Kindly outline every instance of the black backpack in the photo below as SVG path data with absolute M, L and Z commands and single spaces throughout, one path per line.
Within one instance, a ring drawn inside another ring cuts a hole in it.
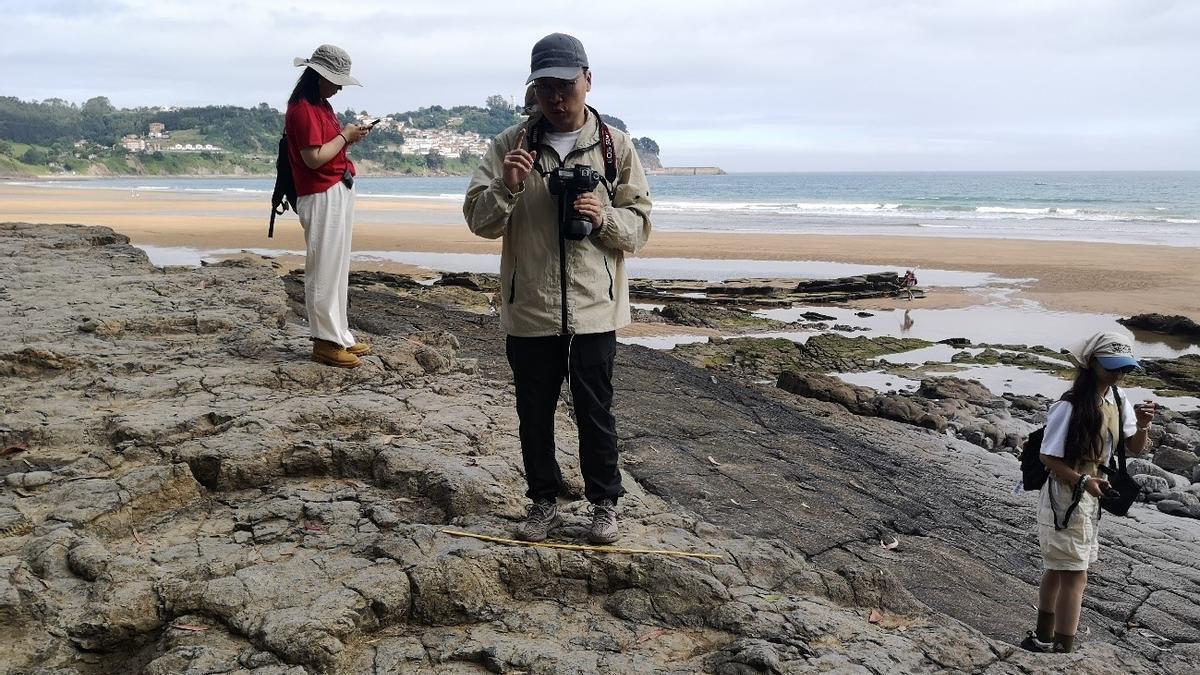
M 1022 452 L 1019 459 L 1021 468 L 1022 482 L 1024 491 L 1040 490 L 1049 475 L 1049 471 L 1040 458 L 1040 452 L 1045 430 L 1044 426 L 1037 429 L 1031 433 L 1022 447 Z
M 277 176 L 271 200 L 272 207 L 269 224 L 268 237 L 273 237 L 275 219 L 277 215 L 283 215 L 290 207 L 294 212 L 297 199 L 297 192 L 291 167 L 286 133 L 284 133 L 279 142 L 276 164 Z

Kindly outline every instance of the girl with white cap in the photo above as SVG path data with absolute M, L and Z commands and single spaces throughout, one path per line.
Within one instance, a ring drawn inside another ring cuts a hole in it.
M 368 135 L 369 127 L 353 124 L 341 126 L 328 100 L 346 85 L 361 85 L 350 73 L 351 59 L 345 51 L 333 45 L 320 45 L 309 59 L 296 58 L 293 65 L 305 67 L 290 97 L 285 119 L 289 158 L 297 194 L 296 210 L 305 233 L 306 247 L 305 270 L 305 306 L 313 342 L 312 360 L 328 365 L 350 368 L 360 365 L 359 356 L 370 352 L 369 345 L 356 343 L 347 321 L 349 263 L 353 224 L 355 167 L 346 154 L 346 148 Z
M 1113 488 L 1099 475 L 1099 467 L 1105 466 L 1123 436 L 1127 451 L 1141 455 L 1148 446 L 1148 430 L 1157 406 L 1149 401 L 1133 407 L 1116 386 L 1126 374 L 1140 367 L 1133 356 L 1131 341 L 1120 333 L 1107 332 L 1094 335 L 1071 355 L 1078 369 L 1072 386 L 1049 410 L 1041 447 L 1041 459 L 1050 474 L 1041 489 L 1038 516 L 1039 542 L 1045 570 L 1040 584 L 1036 630 L 1027 636 L 1021 646 L 1032 651 L 1072 652 L 1089 565 L 1097 560 L 1100 498 Z

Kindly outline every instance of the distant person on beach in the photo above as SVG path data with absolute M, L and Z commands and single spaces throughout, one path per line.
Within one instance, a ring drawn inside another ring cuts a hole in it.
M 915 273 L 912 269 L 907 269 L 901 280 L 901 287 L 907 294 L 907 298 L 909 301 L 913 300 L 914 296 L 913 290 L 916 286 L 918 282 Z
M 1036 628 L 1020 645 L 1026 649 L 1042 652 L 1069 652 L 1073 650 L 1089 565 L 1098 559 L 1099 499 L 1112 488 L 1099 471 L 1107 466 L 1121 436 L 1130 454 L 1142 454 L 1148 446 L 1148 430 L 1155 413 L 1155 403 L 1146 402 L 1133 407 L 1117 386 L 1125 374 L 1141 367 L 1133 357 L 1131 341 L 1119 333 L 1100 333 L 1093 336 L 1071 356 L 1078 366 L 1072 387 L 1049 410 L 1040 451 L 1042 461 L 1050 473 L 1040 492 L 1037 520 L 1044 572 L 1040 583 Z
M 607 126 L 585 100 L 593 79 L 582 43 L 572 36 L 556 33 L 539 40 L 532 50 L 530 82 L 538 108 L 528 120 L 497 135 L 474 175 L 465 197 L 464 214 L 472 233 L 489 239 L 502 238 L 500 320 L 506 335 L 506 352 L 514 377 L 522 456 L 530 503 L 526 517 L 516 530 L 518 538 L 540 542 L 561 522 L 556 500 L 562 489 L 562 476 L 555 456 L 554 417 L 563 381 L 566 377 L 579 432 L 579 449 L 586 499 L 592 504 L 591 542 L 608 544 L 618 538 L 616 503 L 622 494 L 615 416 L 611 413 L 617 329 L 631 323 L 624 255 L 643 248 L 651 231 L 648 183 L 629 136 Z
M 348 327 L 347 313 L 348 280 L 355 200 L 354 185 L 355 168 L 345 149 L 369 133 L 368 127 L 354 124 L 341 125 L 328 99 L 348 85 L 361 85 L 350 73 L 351 59 L 345 51 L 333 45 L 320 45 L 309 59 L 296 58 L 293 65 L 304 68 L 289 98 L 285 119 L 289 158 L 298 198 L 295 207 L 305 235 L 305 306 L 313 342 L 312 360 L 326 365 L 348 368 L 360 366 L 359 356 L 369 353 L 371 347 L 356 342 Z

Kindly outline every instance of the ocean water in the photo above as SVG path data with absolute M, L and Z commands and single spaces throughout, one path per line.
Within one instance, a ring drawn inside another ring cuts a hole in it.
M 732 174 L 723 176 L 650 176 L 655 226 L 662 230 L 850 234 L 892 234 L 916 236 L 993 237 L 1044 240 L 1071 240 L 1200 247 L 1200 171 L 1184 172 L 1044 172 L 810 173 Z M 43 180 L 32 184 L 70 187 L 238 195 L 248 199 L 261 199 L 273 189 L 273 178 L 117 178 L 61 181 Z M 357 182 L 360 198 L 426 200 L 458 203 L 469 180 L 465 177 L 363 177 Z

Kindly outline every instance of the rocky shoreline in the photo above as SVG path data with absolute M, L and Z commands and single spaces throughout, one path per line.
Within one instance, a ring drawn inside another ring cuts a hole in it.
M 515 413 L 499 327 L 487 310 L 488 278 L 448 275 L 431 287 L 390 276 L 356 276 L 351 301 L 352 326 L 376 347 L 364 368 L 344 372 L 310 363 L 301 303 L 303 275 L 280 276 L 269 261 L 248 257 L 199 268 L 155 268 L 126 238 L 103 228 L 0 224 L 0 308 L 9 318 L 0 357 L 0 476 L 0 607 L 3 673 L 476 673 L 1037 672 L 1186 673 L 1200 663 L 1195 562 L 1200 551 L 1200 523 L 1138 506 L 1134 518 L 1106 520 L 1104 549 L 1085 611 L 1086 638 L 1078 654 L 1046 657 L 1013 648 L 1027 626 L 1038 571 L 1030 501 L 1006 493 L 1016 465 L 1010 456 L 912 424 L 851 414 L 843 405 L 790 394 L 752 381 L 772 369 L 778 355 L 766 351 L 757 365 L 697 368 L 669 354 L 623 345 L 618 356 L 617 396 L 627 496 L 621 503 L 625 546 L 717 554 L 717 560 L 515 547 L 449 536 L 447 528 L 504 537 L 523 507 Z M 585 524 L 571 418 L 565 407 L 558 416 L 569 507 L 563 541 L 579 540 Z M 849 364 L 897 346 L 858 342 L 855 351 L 826 349 Z M 995 402 L 946 381 L 939 393 L 984 409 Z
M 1002 364 L 1058 376 L 1067 384 L 1073 370 L 1064 353 L 1039 345 L 977 344 L 959 337 L 933 342 L 915 338 L 843 336 L 860 328 L 834 323 L 837 318 L 812 311 L 802 314 L 803 321 L 785 322 L 755 315 L 753 309 L 810 304 L 832 304 L 897 295 L 899 274 L 884 272 L 829 280 L 773 279 L 732 279 L 720 283 L 680 280 L 633 280 L 631 293 L 637 300 L 666 302 L 652 310 L 634 309 L 635 322 L 747 335 L 733 338 L 709 337 L 707 342 L 677 345 L 670 352 L 696 366 L 816 400 L 837 403 L 855 414 L 885 418 L 951 434 L 987 450 L 1019 456 L 1024 438 L 1043 423 L 1052 400 L 1042 395 L 995 394 L 979 382 L 953 376 L 960 367 Z M 1141 499 L 1173 515 L 1200 518 L 1200 412 L 1179 413 L 1164 407 L 1151 429 L 1152 453 L 1133 463 L 1131 471 L 1146 490 Z M 361 287 L 385 287 L 436 304 L 479 313 L 493 312 L 494 295 L 500 284 L 494 274 L 445 273 L 431 287 L 396 274 L 355 271 L 352 282 Z M 1127 378 L 1127 385 L 1147 388 L 1164 395 L 1200 396 L 1200 355 L 1186 355 L 1173 359 L 1145 359 L 1146 372 Z M 831 374 L 878 372 L 920 383 L 914 391 L 880 392 L 870 387 L 852 385 Z M 1184 317 L 1140 315 L 1120 322 L 1139 329 L 1186 335 L 1194 324 Z M 887 356 L 937 345 L 956 349 L 948 362 L 928 361 L 922 364 L 890 363 Z M 803 345 L 782 337 L 753 338 L 753 333 L 816 332 Z

